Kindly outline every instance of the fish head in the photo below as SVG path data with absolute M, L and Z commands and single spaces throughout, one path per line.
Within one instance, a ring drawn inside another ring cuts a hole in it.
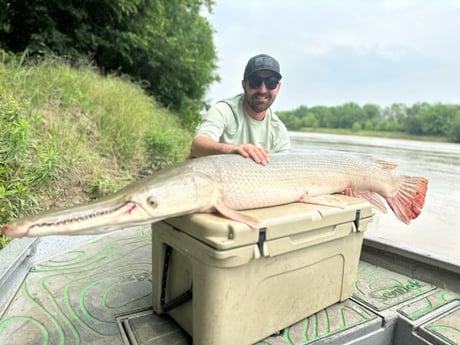
M 219 195 L 219 189 L 217 181 L 211 176 L 201 173 L 195 172 L 185 173 L 169 174 L 167 177 L 142 186 L 142 191 L 137 193 L 131 192 L 131 202 L 135 203 L 144 213 L 149 215 L 149 222 L 155 222 L 163 219 L 196 212 L 202 212 L 211 209 L 215 203 Z
M 218 195 L 217 183 L 210 177 L 200 173 L 190 172 L 185 174 L 180 171 L 168 171 L 168 173 L 158 174 L 131 184 L 110 196 L 89 203 L 55 211 L 51 211 L 27 217 L 3 226 L 1 230 L 2 234 L 9 237 L 34 237 L 52 235 L 78 235 L 97 234 L 135 226 L 146 225 L 167 218 L 203 210 L 210 209 Z

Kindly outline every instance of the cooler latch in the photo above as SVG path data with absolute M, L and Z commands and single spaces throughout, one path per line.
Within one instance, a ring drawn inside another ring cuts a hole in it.
M 359 233 L 360 220 L 360 216 L 361 210 L 360 209 L 356 210 L 356 212 L 354 222 L 355 228 L 357 233 L 358 231 Z
M 266 240 L 266 236 L 267 228 L 265 227 L 259 229 L 259 236 L 257 245 L 260 253 L 260 255 L 264 256 L 264 244 Z

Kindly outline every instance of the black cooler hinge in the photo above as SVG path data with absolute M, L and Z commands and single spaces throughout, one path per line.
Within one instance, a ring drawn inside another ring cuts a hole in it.
M 192 298 L 192 290 L 191 288 L 178 296 L 167 302 L 166 301 L 166 292 L 168 273 L 170 257 L 172 252 L 172 247 L 166 244 L 162 278 L 160 304 L 163 312 L 167 312 L 186 302 Z

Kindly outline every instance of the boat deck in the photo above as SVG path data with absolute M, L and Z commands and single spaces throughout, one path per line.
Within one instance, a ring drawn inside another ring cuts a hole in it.
M 151 233 L 149 228 L 134 228 L 91 238 L 75 247 L 33 264 L 34 250 L 39 242 L 33 239 L 14 240 L 11 245 L 0 252 L 0 288 L 2 292 L 0 299 L 0 344 L 121 344 L 192 344 L 192 339 L 167 315 L 156 315 L 152 310 Z M 401 253 L 384 251 L 377 245 L 365 242 L 352 298 L 329 307 L 301 321 L 258 343 L 267 345 L 318 344 L 460 344 L 460 270 L 456 267 L 443 267 L 419 261 L 415 258 L 404 258 Z M 430 277 L 428 282 L 419 277 Z M 390 262 L 397 263 L 395 267 L 391 267 Z M 396 266 L 404 267 L 399 271 Z

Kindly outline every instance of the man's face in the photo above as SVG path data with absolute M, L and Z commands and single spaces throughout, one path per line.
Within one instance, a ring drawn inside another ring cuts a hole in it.
M 253 73 L 247 80 L 243 80 L 243 87 L 246 101 L 250 109 L 257 113 L 265 111 L 272 105 L 275 100 L 280 87 L 280 82 L 272 71 L 267 71 L 264 70 Z

